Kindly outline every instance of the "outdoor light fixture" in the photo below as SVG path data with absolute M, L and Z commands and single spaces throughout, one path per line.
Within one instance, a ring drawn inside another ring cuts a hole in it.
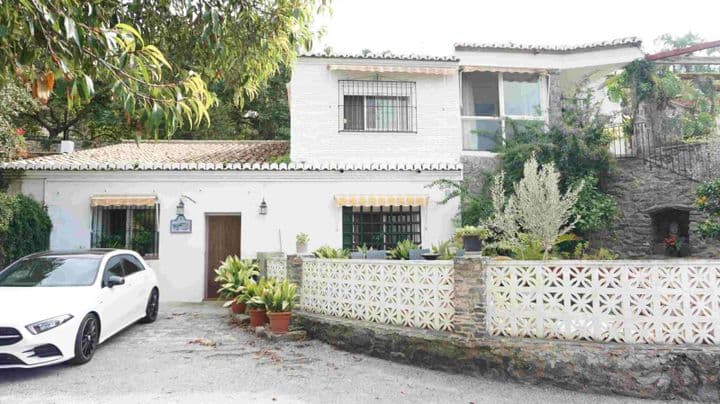
M 177 206 L 176 207 L 176 215 L 179 216 L 184 216 L 184 203 L 181 198 Z
M 267 204 L 263 197 L 263 199 L 259 207 L 259 214 L 262 215 L 266 215 L 267 213 Z

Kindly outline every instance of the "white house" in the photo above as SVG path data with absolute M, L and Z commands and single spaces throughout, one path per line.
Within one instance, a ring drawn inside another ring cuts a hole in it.
M 228 253 L 253 259 L 258 252 L 279 251 L 295 253 L 295 236 L 302 231 L 310 236 L 310 249 L 325 245 L 355 249 L 363 244 L 379 249 L 389 249 L 406 237 L 427 248 L 452 236 L 458 200 L 443 204 L 444 192 L 431 184 L 440 179 L 461 180 L 465 168 L 492 157 L 493 144 L 512 135 L 507 119 L 546 125 L 559 115 L 561 95 L 573 96 L 574 84 L 584 79 L 595 80 L 641 55 L 638 40 L 625 40 L 570 48 L 552 48 L 466 44 L 457 44 L 454 56 L 438 57 L 391 55 L 304 55 L 295 64 L 289 89 L 291 117 L 291 141 L 189 141 L 128 142 L 97 148 L 6 163 L 0 167 L 10 180 L 10 192 L 27 193 L 46 206 L 54 224 L 51 240 L 52 249 L 72 249 L 120 245 L 141 251 L 158 271 L 163 300 L 199 301 L 216 294 L 211 272 Z M 292 163 L 272 163 L 289 152 Z

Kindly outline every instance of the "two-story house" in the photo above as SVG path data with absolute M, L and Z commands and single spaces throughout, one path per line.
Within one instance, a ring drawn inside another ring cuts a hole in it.
M 444 192 L 432 184 L 441 179 L 457 180 L 492 160 L 494 144 L 513 135 L 507 119 L 548 125 L 560 115 L 560 96 L 572 93 L 577 82 L 601 80 L 607 73 L 642 55 L 637 40 L 623 40 L 568 48 L 457 44 L 453 56 L 437 57 L 391 55 L 306 55 L 298 58 L 289 87 L 292 141 L 187 141 L 127 142 L 103 147 L 6 163 L 0 167 L 10 182 L 10 192 L 22 192 L 45 204 L 54 224 L 50 248 L 128 247 L 142 252 L 158 272 L 164 300 L 198 301 L 215 295 L 213 271 L 228 253 L 253 259 L 258 252 L 295 252 L 295 236 L 301 232 L 309 234 L 311 250 L 322 245 L 352 249 L 363 246 L 389 250 L 404 238 L 428 248 L 452 236 L 459 201 L 443 202 Z M 292 163 L 273 163 L 288 152 Z

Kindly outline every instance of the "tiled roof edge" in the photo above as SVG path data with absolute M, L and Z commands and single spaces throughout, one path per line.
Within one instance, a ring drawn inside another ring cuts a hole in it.
M 629 37 L 612 40 L 575 45 L 565 46 L 552 46 L 534 45 L 507 43 L 483 43 L 459 42 L 454 44 L 455 49 L 479 49 L 498 50 L 519 51 L 536 52 L 565 53 L 597 49 L 613 48 L 617 47 L 634 46 L 638 47 L 643 43 L 638 37 Z
M 348 163 L 339 164 L 335 163 L 143 163 L 137 164 L 123 163 L 81 164 L 77 163 L 69 164 L 61 164 L 42 162 L 18 161 L 16 162 L 7 162 L 0 164 L 0 170 L 29 170 L 52 171 L 418 171 L 457 171 L 462 169 L 462 163 L 437 162 L 433 163 L 360 163 L 356 164 Z

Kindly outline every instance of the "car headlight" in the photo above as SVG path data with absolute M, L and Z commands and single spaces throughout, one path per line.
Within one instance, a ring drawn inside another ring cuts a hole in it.
M 37 322 L 26 326 L 27 330 L 34 335 L 50 330 L 59 326 L 65 323 L 73 318 L 73 316 L 69 314 L 65 314 Z

